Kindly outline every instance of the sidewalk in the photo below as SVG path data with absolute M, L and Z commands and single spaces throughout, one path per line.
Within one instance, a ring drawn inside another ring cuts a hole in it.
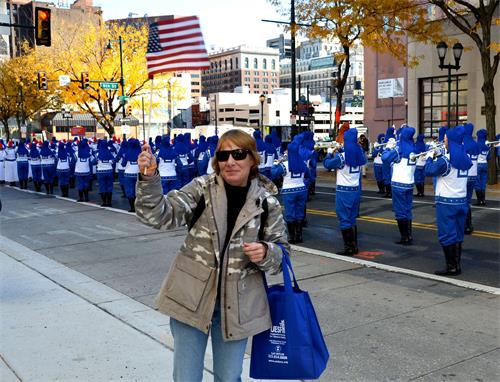
M 357 266 L 348 262 L 324 259 L 322 264 L 337 277 L 306 279 L 313 266 L 306 255 L 295 252 L 296 273 L 307 276 L 301 285 L 311 291 L 325 335 L 336 327 L 335 335 L 327 340 L 332 359 L 321 381 L 331 381 L 336 370 L 336 380 L 380 381 L 410 379 L 391 356 L 395 351 L 404 359 L 414 357 L 404 350 L 410 348 L 422 357 L 410 374 L 420 375 L 419 381 L 451 380 L 456 381 L 484 380 L 489 381 L 497 380 L 500 375 L 498 364 L 498 323 L 496 319 L 498 296 L 442 285 L 438 291 L 429 289 L 429 281 Z M 0 380 L 5 382 L 16 381 L 170 381 L 172 373 L 173 346 L 168 317 L 96 281 L 3 237 L 3 249 L 0 253 L 2 340 L 0 344 Z M 428 332 L 417 342 L 407 342 L 430 320 L 437 323 L 441 338 L 435 338 L 436 333 Z M 210 347 L 208 345 L 204 381 L 212 381 Z M 357 360 L 344 359 L 346 343 L 356 348 Z M 367 366 L 372 370 L 370 378 L 348 378 Z M 361 322 L 373 316 L 377 333 Z M 244 364 L 243 380 L 248 381 L 249 358 L 247 354 Z M 382 315 L 388 314 L 392 324 L 378 326 Z M 325 300 L 334 290 L 339 304 L 332 304 Z M 325 321 L 324 313 L 336 315 L 335 323 Z M 365 310 L 363 306 L 377 300 L 377 308 Z M 444 360 L 449 366 L 431 371 Z M 351 270 L 356 272 L 343 278 L 342 272 Z M 352 366 L 351 370 L 345 369 L 345 363 Z M 455 298 L 466 299 L 457 304 Z M 395 309 L 393 299 L 401 307 Z M 448 354 L 439 351 L 444 346 Z M 396 311 L 403 308 L 404 316 Z M 435 340 L 443 342 L 436 347 Z M 382 302 L 377 294 L 384 296 Z

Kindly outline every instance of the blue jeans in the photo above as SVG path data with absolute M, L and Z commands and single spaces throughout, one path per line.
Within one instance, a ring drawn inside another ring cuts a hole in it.
M 174 364 L 173 379 L 177 382 L 193 382 L 202 381 L 204 364 L 204 357 L 208 339 L 208 335 L 197 329 L 172 318 L 170 318 L 170 325 L 174 340 Z M 213 315 L 211 331 L 213 360 L 214 381 L 229 382 L 241 381 L 242 365 L 247 342 L 247 338 L 241 340 L 224 342 L 222 336 L 220 307 L 220 303 L 218 299 Z

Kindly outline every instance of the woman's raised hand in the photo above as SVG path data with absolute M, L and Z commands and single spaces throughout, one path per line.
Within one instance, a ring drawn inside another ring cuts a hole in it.
M 147 176 L 151 176 L 155 173 L 157 166 L 156 158 L 155 158 L 149 145 L 149 144 L 145 143 L 142 147 L 142 151 L 138 158 L 138 164 L 140 173 Z

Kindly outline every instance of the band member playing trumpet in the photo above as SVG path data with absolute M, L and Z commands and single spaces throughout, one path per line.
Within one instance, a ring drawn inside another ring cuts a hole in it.
M 374 163 L 374 175 L 377 183 L 378 189 L 377 194 L 385 194 L 384 185 L 384 181 L 382 169 L 383 164 L 381 157 L 383 150 L 383 146 L 379 146 L 384 143 L 385 139 L 385 134 L 382 133 L 377 136 L 377 148 L 375 144 L 372 152 L 372 156 Z
M 477 181 L 477 167 L 479 151 L 479 147 L 477 143 L 473 138 L 472 135 L 474 127 L 472 123 L 468 123 L 464 125 L 464 147 L 467 154 L 471 160 L 472 166 L 468 172 L 467 185 L 467 202 L 468 210 L 466 220 L 464 234 L 470 234 L 473 232 L 472 219 L 471 202 L 474 189 L 475 185 Z
M 339 254 L 344 255 L 351 256 L 358 253 L 357 236 L 357 227 L 356 220 L 359 211 L 360 197 L 360 166 L 366 164 L 366 158 L 361 147 L 357 141 L 357 128 L 352 128 L 344 133 L 344 141 L 343 152 L 334 154 L 334 149 L 329 148 L 327 156 L 323 163 L 324 167 L 329 170 L 336 169 L 336 212 L 338 217 L 344 243 L 344 251 Z
M 397 244 L 407 245 L 411 245 L 413 240 L 412 235 L 412 218 L 413 198 L 414 176 L 416 165 L 414 154 L 415 148 L 413 137 L 415 130 L 413 127 L 401 127 L 399 144 L 397 147 L 395 142 L 391 142 L 386 145 L 386 149 L 382 156 L 383 164 L 392 166 L 392 174 L 391 181 L 393 208 L 401 237 Z
M 274 179 L 283 176 L 283 184 L 281 190 L 282 199 L 284 204 L 284 214 L 287 225 L 289 238 L 289 243 L 303 243 L 302 230 L 302 220 L 304 219 L 308 192 L 304 179 L 309 177 L 309 171 L 306 164 L 300 154 L 298 140 L 294 139 L 288 146 L 287 152 L 287 156 L 285 157 L 272 167 L 272 176 Z
M 462 125 L 446 131 L 444 142 L 447 154 L 435 158 L 435 152 L 431 151 L 427 154 L 427 160 L 425 168 L 426 176 L 436 177 L 435 199 L 436 203 L 436 217 L 438 228 L 438 237 L 446 259 L 446 269 L 434 272 L 435 274 L 453 276 L 461 274 L 461 254 L 465 222 L 468 208 L 467 203 L 467 179 L 468 171 L 472 166 L 472 161 L 466 153 L 462 144 L 465 131 Z

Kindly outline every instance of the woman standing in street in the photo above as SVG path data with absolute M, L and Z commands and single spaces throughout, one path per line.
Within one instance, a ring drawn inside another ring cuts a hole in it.
M 232 129 L 223 135 L 218 143 L 213 161 L 214 173 L 196 178 L 180 190 L 173 190 L 163 197 L 160 177 L 156 167 L 156 161 L 148 145 L 144 146 L 138 160 L 140 172 L 137 188 L 136 211 L 138 217 L 143 223 L 158 229 L 171 229 L 187 224 L 189 229 L 187 236 L 164 282 L 157 299 L 158 309 L 171 317 L 171 328 L 174 339 L 174 381 L 202 381 L 204 358 L 209 332 L 212 339 L 214 380 L 219 381 L 241 381 L 242 365 L 248 337 L 269 329 L 271 324 L 268 302 L 263 282 L 263 272 L 276 273 L 280 271 L 282 252 L 277 243 L 287 246 L 285 226 L 280 205 L 276 198 L 277 190 L 272 182 L 258 174 L 259 157 L 254 139 L 243 131 Z

